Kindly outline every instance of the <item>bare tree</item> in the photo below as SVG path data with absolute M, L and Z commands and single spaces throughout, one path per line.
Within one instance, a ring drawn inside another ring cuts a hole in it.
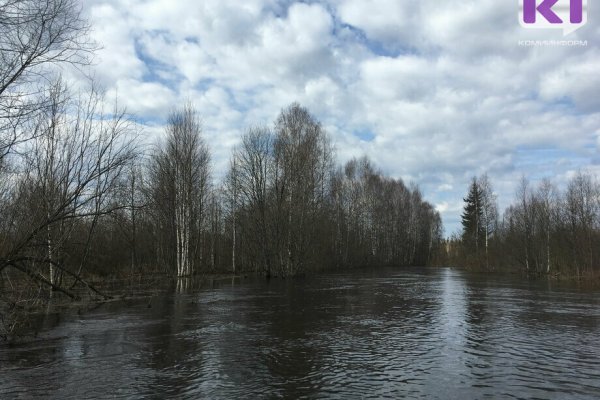
M 315 229 L 319 227 L 317 220 L 325 200 L 332 169 L 332 153 L 328 137 L 322 127 L 306 109 L 297 104 L 293 104 L 281 112 L 276 121 L 274 151 L 276 169 L 275 184 L 276 201 L 275 205 L 276 213 L 277 238 L 280 239 L 277 253 L 280 270 L 283 275 L 295 275 L 302 270 L 315 239 Z
M 517 189 L 516 195 L 517 201 L 517 222 L 523 239 L 522 243 L 524 250 L 524 263 L 527 271 L 530 270 L 531 247 L 534 225 L 534 217 L 535 209 L 533 206 L 533 195 L 531 191 L 529 181 L 523 176 Z
M 60 81 L 49 90 L 50 104 L 39 117 L 30 123 L 30 128 L 38 133 L 24 152 L 25 156 L 20 169 L 13 179 L 13 202 L 7 213 L 14 216 L 6 234 L 12 238 L 11 245 L 5 248 L 0 256 L 0 272 L 6 268 L 15 268 L 35 280 L 73 297 L 57 278 L 63 274 L 93 290 L 81 277 L 81 269 L 76 273 L 65 261 L 64 253 L 70 242 L 75 223 L 88 221 L 110 213 L 121 205 L 104 201 L 109 192 L 114 188 L 121 173 L 136 155 L 135 140 L 130 124 L 122 113 L 105 114 L 100 107 L 102 97 L 93 90 L 83 99 L 72 99 Z M 43 265 L 48 268 L 47 274 L 40 269 Z
M 537 214 L 540 220 L 541 230 L 543 233 L 545 244 L 545 251 L 546 255 L 545 260 L 546 267 L 545 269 L 547 274 L 549 274 L 551 269 L 551 236 L 556 224 L 557 214 L 557 206 L 558 196 L 556 188 L 549 179 L 543 179 L 538 188 L 536 195 L 537 201 L 539 205 L 539 210 Z
M 481 221 L 483 229 L 486 263 L 486 268 L 489 269 L 489 245 L 491 236 L 495 231 L 497 226 L 498 216 L 496 197 L 491 183 L 486 173 L 477 179 L 477 183 L 480 189 L 481 197 L 481 211 L 482 221 Z
M 75 0 L 0 0 L 0 163 L 15 145 L 31 138 L 32 133 L 22 128 L 23 124 L 31 119 L 32 115 L 45 107 L 50 100 L 40 95 L 44 92 L 40 88 L 52 78 L 51 70 L 53 66 L 63 64 L 84 65 L 89 63 L 95 46 L 88 38 L 88 24 L 82 17 L 80 3 Z
M 260 265 L 259 269 L 267 275 L 271 274 L 274 250 L 274 246 L 277 241 L 274 227 L 272 223 L 274 214 L 271 208 L 271 193 L 274 184 L 275 168 L 273 156 L 273 135 L 269 129 L 264 127 L 255 127 L 248 130 L 244 135 L 240 147 L 234 152 L 231 176 L 236 184 L 230 188 L 230 196 L 234 195 L 237 199 L 236 213 L 241 216 L 241 228 L 245 238 L 244 243 L 252 248 L 252 258 Z
M 150 176 L 155 208 L 163 226 L 167 228 L 166 243 L 172 242 L 177 277 L 194 275 L 196 264 L 202 264 L 203 245 L 203 230 L 207 209 L 207 200 L 209 195 L 210 159 L 208 148 L 201 136 L 202 130 L 195 111 L 190 104 L 181 109 L 170 114 L 167 125 L 167 140 L 163 148 L 159 149 L 153 158 Z
M 565 198 L 565 206 L 567 218 L 570 226 L 570 238 L 573 256 L 573 263 L 575 264 L 578 277 L 580 274 L 580 265 L 587 266 L 589 271 L 593 270 L 595 259 L 594 232 L 599 212 L 597 208 L 598 204 L 598 198 L 600 191 L 598 185 L 589 174 L 584 174 L 580 172 L 571 180 L 568 186 Z
M 353 159 L 335 173 L 331 185 L 330 204 L 327 209 L 331 219 L 332 253 L 336 259 L 334 265 L 347 267 L 365 265 L 423 265 L 431 261 L 441 239 L 441 221 L 439 215 L 430 204 L 424 202 L 418 186 L 413 185 L 409 190 L 400 179 L 390 179 L 377 170 L 368 159 L 364 157 L 360 159 Z
M 236 259 L 237 225 L 237 220 L 236 215 L 238 210 L 239 200 L 239 184 L 237 162 L 235 155 L 235 148 L 234 151 L 234 156 L 231 162 L 231 170 L 227 182 L 226 190 L 229 189 L 231 223 L 232 233 L 231 237 L 232 241 L 231 252 L 231 258 L 232 272 L 236 273 Z

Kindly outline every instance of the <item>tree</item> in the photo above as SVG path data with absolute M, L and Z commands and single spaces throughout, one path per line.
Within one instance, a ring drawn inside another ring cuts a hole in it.
M 473 177 L 468 194 L 464 200 L 465 204 L 462 219 L 463 232 L 462 236 L 463 242 L 467 248 L 471 250 L 474 249 L 478 260 L 479 260 L 479 249 L 481 242 L 482 236 L 484 236 L 483 221 L 483 194 L 476 177 Z
M 348 161 L 343 168 L 336 171 L 332 180 L 329 209 L 328 213 L 331 217 L 332 253 L 335 258 L 333 265 L 343 266 L 388 265 L 429 265 L 441 241 L 442 228 L 440 216 L 429 203 L 423 201 L 419 188 L 415 184 L 408 189 L 400 179 L 393 179 L 386 177 L 374 167 L 371 161 L 365 157 Z
M 0 164 L 16 145 L 32 138 L 32 133 L 23 128 L 23 124 L 29 122 L 35 113 L 46 108 L 51 100 L 43 96 L 44 91 L 39 88 L 45 82 L 50 82 L 53 74 L 49 73 L 54 65 L 60 64 L 83 65 L 89 63 L 94 47 L 87 37 L 88 25 L 81 15 L 81 7 L 76 0 L 0 0 Z
M 150 183 L 154 206 L 162 237 L 162 245 L 165 252 L 167 264 L 176 264 L 176 273 L 178 277 L 192 276 L 196 271 L 196 266 L 202 264 L 203 248 L 203 229 L 208 206 L 210 169 L 209 167 L 210 157 L 208 148 L 201 136 L 202 131 L 200 123 L 192 106 L 188 105 L 181 110 L 172 112 L 168 119 L 166 131 L 167 140 L 164 146 L 154 155 L 150 168 Z
M 545 242 L 545 249 L 546 255 L 545 259 L 546 269 L 546 274 L 550 273 L 551 267 L 551 236 L 555 228 L 557 217 L 557 200 L 558 196 L 556 188 L 548 178 L 542 180 L 538 188 L 536 195 L 538 210 L 536 213 L 539 219 L 539 224 L 543 233 L 543 239 Z
M 496 199 L 491 182 L 486 173 L 480 177 L 473 177 L 467 197 L 464 200 L 465 204 L 462 219 L 463 230 L 462 239 L 464 247 L 470 255 L 474 253 L 479 264 L 480 260 L 480 248 L 484 247 L 485 263 L 486 270 L 490 268 L 489 252 L 490 246 L 490 241 L 497 228 L 498 218 Z
M 598 184 L 589 174 L 585 174 L 580 172 L 569 182 L 565 197 L 565 206 L 566 216 L 570 229 L 570 240 L 573 257 L 572 261 L 576 268 L 578 277 L 582 266 L 586 266 L 590 272 L 593 269 L 595 261 L 595 249 L 594 242 L 595 230 L 598 229 L 598 217 L 599 213 L 598 204 L 598 198 L 600 195 L 600 189 Z
M 477 184 L 481 195 L 481 221 L 484 238 L 486 264 L 486 268 L 489 269 L 489 245 L 491 236 L 495 232 L 497 225 L 498 215 L 496 199 L 491 182 L 486 173 L 477 180 Z
M 102 96 L 92 89 L 84 101 L 72 98 L 59 80 L 49 89 L 48 106 L 35 120 L 30 121 L 30 128 L 36 135 L 24 152 L 26 156 L 12 186 L 11 202 L 3 214 L 9 216 L 10 222 L 0 234 L 11 238 L 10 245 L 3 248 L 0 254 L 0 272 L 7 268 L 18 270 L 38 282 L 70 296 L 75 297 L 61 282 L 60 278 L 63 274 L 97 293 L 81 276 L 81 267 L 77 274 L 66 261 L 66 256 L 76 224 L 83 223 L 111 213 L 121 205 L 106 201 L 116 186 L 119 177 L 136 156 L 135 137 L 132 133 L 131 125 L 122 112 L 114 111 L 109 115 L 105 114 L 100 107 Z M 42 266 L 47 267 L 47 272 L 42 270 Z
M 534 190 L 524 175 L 517 186 L 513 203 L 505 211 L 500 223 L 486 232 L 486 199 L 492 191 L 490 185 L 485 176 L 477 180 L 478 188 L 473 183 L 466 201 L 465 212 L 463 216 L 464 231 L 461 242 L 463 248 L 469 249 L 473 242 L 471 233 L 475 230 L 473 221 L 477 219 L 475 215 L 477 192 L 481 192 L 481 201 L 482 239 L 489 235 L 490 247 L 499 250 L 494 254 L 485 252 L 493 265 L 513 270 L 520 263 L 523 272 L 530 274 L 571 274 L 579 278 L 593 278 L 599 269 L 597 250 L 600 246 L 600 185 L 595 177 L 588 173 L 579 172 L 568 181 L 565 190 L 561 191 L 548 179 L 543 179 Z M 454 251 L 452 256 L 457 264 L 464 264 L 465 260 L 458 257 Z M 492 205 L 490 216 L 494 215 L 495 204 Z M 489 220 L 494 223 L 494 217 Z
M 239 179 L 239 170 L 237 165 L 236 148 L 233 151 L 234 154 L 231 160 L 230 171 L 225 182 L 225 193 L 229 200 L 229 214 L 231 221 L 231 260 L 232 272 L 236 273 L 236 256 L 237 234 L 237 227 L 238 225 L 237 214 L 239 206 L 239 194 L 240 190 Z
M 526 270 L 529 272 L 531 267 L 532 245 L 532 239 L 534 235 L 534 227 L 535 216 L 534 197 L 530 187 L 529 181 L 523 176 L 517 189 L 516 196 L 517 203 L 515 208 L 516 216 L 516 224 L 521 239 L 520 241 L 524 250 L 524 262 Z
M 275 126 L 274 156 L 275 166 L 275 190 L 276 228 L 278 243 L 277 253 L 280 270 L 283 276 L 293 276 L 300 272 L 305 264 L 314 261 L 310 251 L 315 242 L 322 210 L 325 203 L 332 167 L 332 152 L 328 136 L 319 123 L 306 109 L 295 103 L 282 111 L 276 121 Z
M 268 275 L 272 274 L 273 258 L 277 241 L 274 224 L 275 216 L 273 208 L 275 172 L 274 153 L 274 138 L 272 132 L 266 127 L 249 128 L 242 137 L 241 146 L 234 151 L 231 170 L 229 174 L 228 185 L 228 193 L 232 203 L 231 218 L 239 225 L 245 247 L 250 251 L 248 255 L 252 262 L 260 266 L 258 269 Z

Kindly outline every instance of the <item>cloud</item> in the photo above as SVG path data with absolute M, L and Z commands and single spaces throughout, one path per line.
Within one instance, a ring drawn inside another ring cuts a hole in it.
M 96 55 L 97 64 L 94 73 L 103 85 L 109 86 L 120 79 L 141 79 L 147 68 L 144 62 L 138 58 L 135 49 L 134 37 L 135 33 L 126 15 L 122 10 L 108 3 L 101 3 L 90 9 L 90 17 L 93 27 L 93 38 L 101 46 Z
M 166 118 L 167 115 L 176 104 L 176 94 L 169 88 L 157 83 L 151 82 L 143 82 L 133 79 L 119 79 L 108 93 L 108 98 L 116 98 L 120 104 L 126 108 L 128 112 L 153 120 L 159 117 Z
M 339 18 L 345 23 L 363 31 L 366 37 L 371 41 L 380 43 L 383 47 L 389 50 L 399 49 L 403 46 L 409 46 L 419 32 L 418 27 L 420 23 L 420 2 L 413 0 L 392 2 L 384 0 L 343 0 L 333 2 Z
M 102 46 L 93 74 L 155 133 L 170 110 L 188 100 L 194 103 L 202 116 L 204 132 L 213 153 L 215 177 L 223 176 L 231 150 L 247 126 L 272 123 L 280 110 L 295 100 L 304 104 L 321 120 L 332 137 L 340 162 L 367 153 L 384 172 L 419 184 L 429 200 L 441 210 L 449 234 L 459 228 L 461 204 L 471 176 L 488 172 L 500 195 L 501 208 L 507 205 L 522 173 L 537 179 L 545 175 L 558 175 L 597 164 L 600 147 L 600 83 L 600 28 L 594 23 L 600 20 L 600 9 L 590 9 L 589 24 L 569 37 L 589 42 L 587 47 L 519 47 L 518 40 L 563 40 L 561 31 L 527 30 L 519 26 L 517 2 L 500 2 L 491 0 L 443 1 L 326 0 L 305 2 L 269 0 L 207 0 L 200 2 L 189 0 L 91 0 L 83 3 L 93 25 L 93 36 Z
M 600 57 L 600 53 L 595 49 L 596 51 L 590 52 L 582 59 L 575 63 L 565 63 L 545 74 L 540 81 L 540 96 L 547 101 L 560 101 L 564 99 L 568 99 L 574 102 L 579 109 L 585 112 L 597 112 L 600 108 L 600 98 L 597 94 L 597 90 L 600 86 Z

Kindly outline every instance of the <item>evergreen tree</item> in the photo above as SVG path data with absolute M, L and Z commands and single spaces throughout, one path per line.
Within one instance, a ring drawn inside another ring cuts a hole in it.
M 465 247 L 470 250 L 474 250 L 478 257 L 479 255 L 479 248 L 484 235 L 483 222 L 483 194 L 480 186 L 478 183 L 476 178 L 474 177 L 471 184 L 468 195 L 464 200 L 465 204 L 462 216 L 463 235 L 462 237 Z

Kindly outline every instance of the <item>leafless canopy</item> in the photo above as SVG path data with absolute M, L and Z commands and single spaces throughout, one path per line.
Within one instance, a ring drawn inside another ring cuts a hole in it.
M 209 164 L 210 158 L 208 149 L 201 135 L 202 131 L 196 112 L 190 104 L 182 109 L 172 112 L 168 119 L 166 131 L 167 139 L 153 157 L 150 167 L 150 188 L 156 219 L 160 227 L 162 258 L 167 264 L 176 264 L 178 276 L 190 276 L 197 265 L 202 263 L 202 247 L 203 229 L 209 192 Z
M 48 99 L 44 98 L 44 86 L 52 80 L 51 67 L 63 64 L 84 65 L 89 63 L 95 46 L 88 38 L 88 24 L 82 17 L 80 3 L 75 0 L 0 0 L 0 161 L 16 143 L 30 138 L 20 130 L 22 123 L 34 112 L 44 107 Z

